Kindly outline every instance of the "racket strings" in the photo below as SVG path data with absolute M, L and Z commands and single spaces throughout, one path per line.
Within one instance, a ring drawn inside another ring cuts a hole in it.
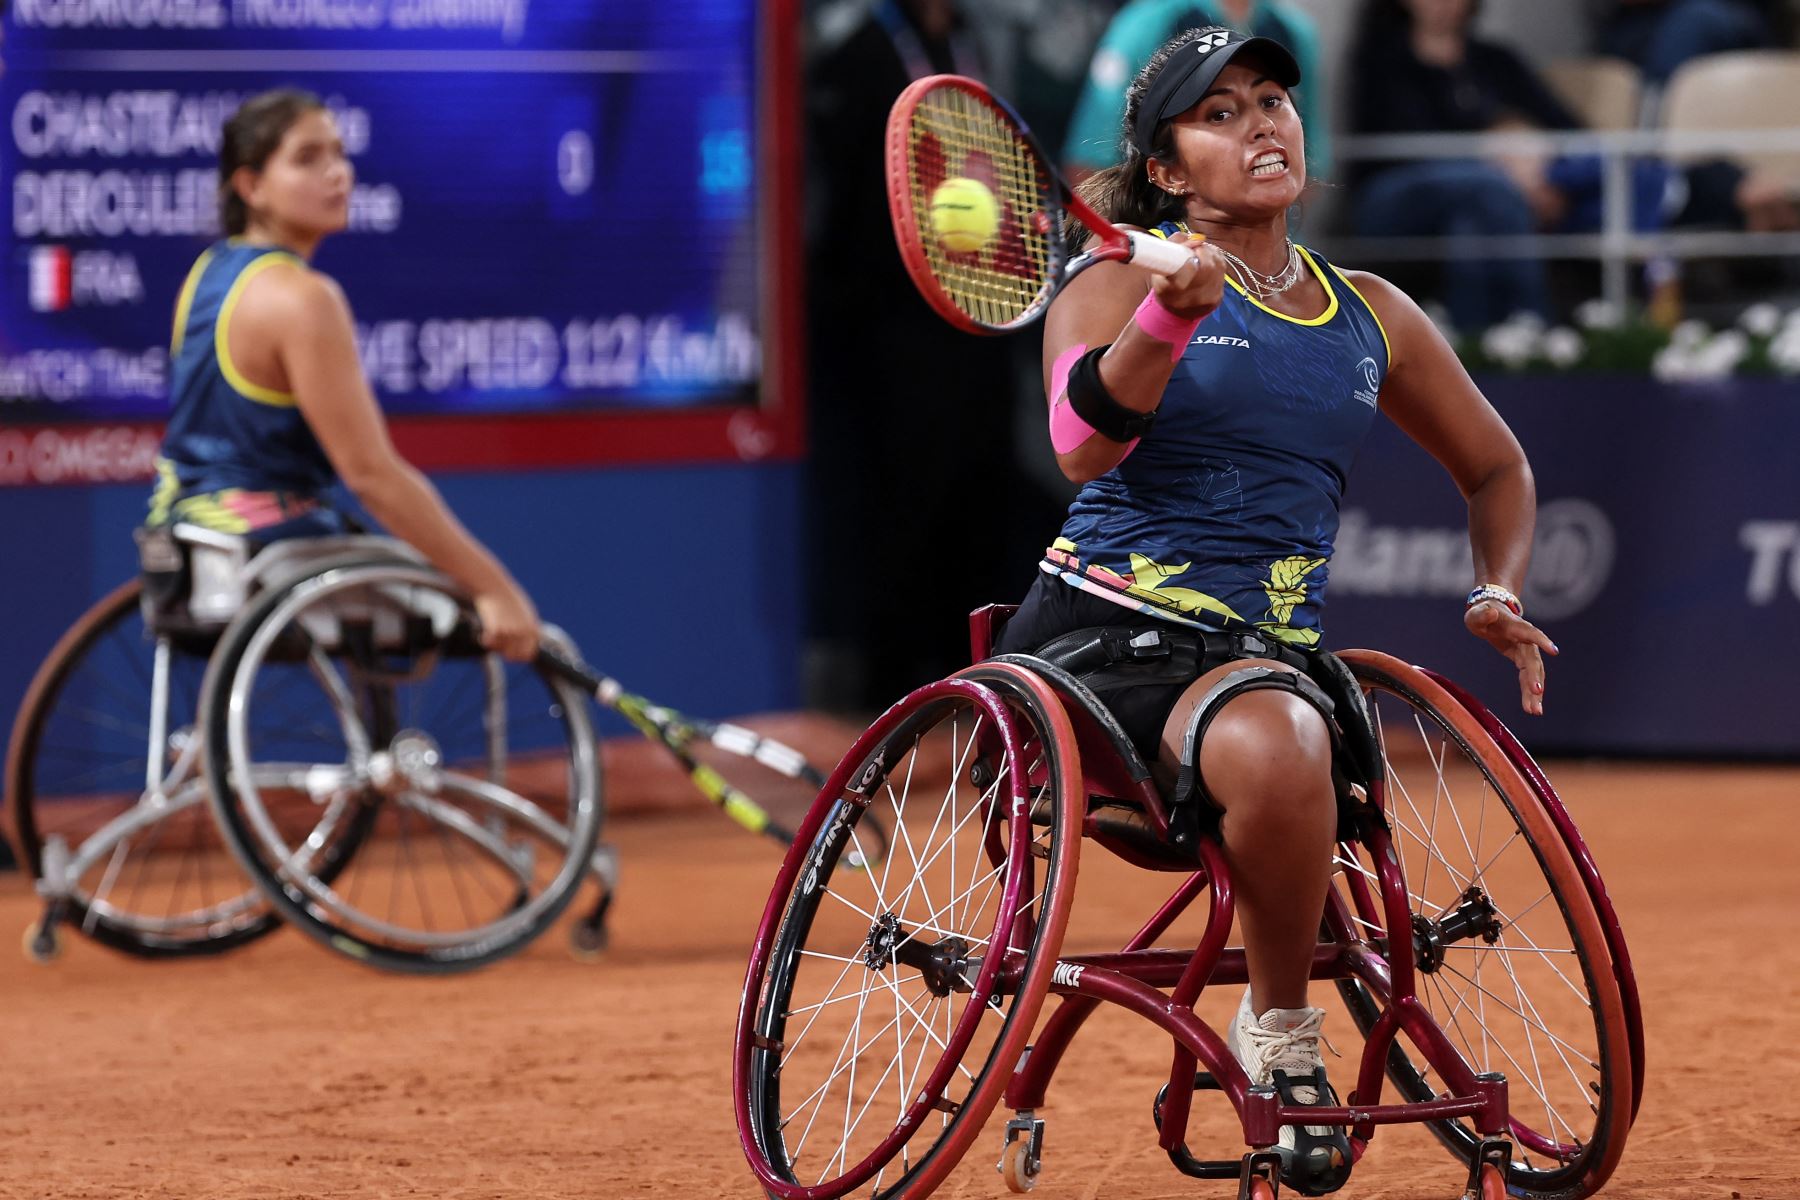
M 908 145 L 911 208 L 930 272 L 947 299 L 976 322 L 994 329 L 1014 325 L 1032 314 L 1046 300 L 1052 280 L 1051 214 L 1047 170 L 1029 143 L 1002 114 L 976 96 L 957 88 L 939 87 L 922 97 L 911 116 Z M 999 208 L 999 225 L 993 236 L 978 250 L 958 253 L 945 246 L 933 232 L 931 209 L 935 190 L 948 179 L 970 178 L 990 189 Z

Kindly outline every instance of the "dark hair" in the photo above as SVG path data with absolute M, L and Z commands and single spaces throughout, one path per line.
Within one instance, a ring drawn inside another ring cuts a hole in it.
M 1148 177 L 1147 164 L 1151 157 L 1167 162 L 1176 161 L 1170 121 L 1159 122 L 1152 139 L 1151 155 L 1147 156 L 1136 145 L 1133 133 L 1139 108 L 1152 80 L 1176 54 L 1208 35 L 1231 32 L 1220 26 L 1205 26 L 1184 30 L 1161 45 L 1136 75 L 1126 91 L 1126 103 L 1119 143 L 1123 157 L 1122 161 L 1085 179 L 1077 189 L 1081 197 L 1109 222 L 1152 228 L 1165 221 L 1183 219 L 1186 209 L 1181 199 L 1164 191 Z
M 324 103 L 313 93 L 295 88 L 283 88 L 265 92 L 244 101 L 223 127 L 220 149 L 218 190 L 221 226 L 227 235 L 241 235 L 247 227 L 249 214 L 246 204 L 233 186 L 232 179 L 237 169 L 245 167 L 261 171 L 295 121 L 309 112 L 326 110 Z

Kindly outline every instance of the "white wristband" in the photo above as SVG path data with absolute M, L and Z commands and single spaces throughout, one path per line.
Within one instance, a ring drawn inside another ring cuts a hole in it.
M 1468 595 L 1465 607 L 1470 607 L 1486 601 L 1495 601 L 1505 606 L 1516 616 L 1523 616 L 1523 604 L 1514 593 L 1498 584 L 1485 583 L 1477 586 Z

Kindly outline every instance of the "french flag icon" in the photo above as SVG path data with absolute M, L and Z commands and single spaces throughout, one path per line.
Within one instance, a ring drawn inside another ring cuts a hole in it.
M 71 301 L 71 254 L 67 246 L 53 245 L 32 247 L 29 260 L 29 291 L 31 308 L 41 312 L 60 311 L 69 308 Z

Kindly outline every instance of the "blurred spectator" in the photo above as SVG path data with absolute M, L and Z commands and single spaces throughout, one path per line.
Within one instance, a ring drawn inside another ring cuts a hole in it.
M 1013 357 L 1008 342 L 960 333 L 932 312 L 905 273 L 891 228 L 884 173 L 885 124 L 893 100 L 916 77 L 947 71 L 983 76 L 977 48 L 953 0 L 887 0 L 823 8 L 812 23 L 805 94 L 808 144 L 806 300 L 810 379 L 809 522 L 810 626 L 809 701 L 828 708 L 865 710 L 887 705 L 909 690 L 967 664 L 967 612 L 1008 592 L 1042 552 L 1037 539 L 1008 540 L 1012 509 L 1032 494 L 1019 475 L 1012 450 Z
M 1578 129 L 1579 122 L 1524 60 L 1507 47 L 1470 36 L 1476 0 L 1372 0 L 1366 9 L 1355 58 L 1351 128 L 1365 134 Z M 1597 229 L 1601 219 L 1603 170 L 1599 158 L 1525 151 L 1479 159 L 1432 159 L 1398 164 L 1372 163 L 1358 171 L 1352 220 L 1363 236 L 1427 236 L 1462 237 L 1528 234 L 1540 229 L 1568 232 Z M 1458 328 L 1481 328 L 1521 311 L 1550 316 L 1544 264 L 1530 259 L 1457 260 L 1444 279 L 1444 299 Z M 1640 231 L 1660 228 L 1669 170 L 1659 163 L 1633 164 L 1633 222 Z
M 1736 229 L 1754 232 L 1788 232 L 1800 230 L 1800 191 L 1793 182 L 1765 171 L 1750 170 L 1732 160 L 1718 159 L 1693 164 L 1685 172 L 1687 191 L 1684 204 L 1672 223 L 1680 226 Z
M 1015 107 L 1046 149 L 1054 151 L 1063 144 L 1071 116 L 1086 77 L 1092 52 L 1123 0 L 982 0 L 968 7 L 968 18 L 978 37 L 988 73 L 986 81 Z
M 1732 50 L 1766 48 L 1776 45 L 1771 24 L 1759 5 L 1748 0 L 1611 0 L 1600 13 L 1595 47 L 1600 53 L 1632 62 L 1643 72 L 1646 84 L 1660 89 L 1683 63 L 1698 56 Z
M 1119 161 L 1118 137 L 1124 114 L 1126 88 L 1157 47 L 1183 29 L 1220 24 L 1245 33 L 1272 38 L 1292 51 L 1302 72 L 1302 83 L 1293 96 L 1305 129 L 1308 179 L 1326 179 L 1330 169 L 1330 123 L 1325 114 L 1326 97 L 1317 29 L 1311 17 L 1293 4 L 1272 0 L 1131 0 L 1114 18 L 1093 55 L 1085 87 L 1078 102 L 1063 149 L 1062 166 L 1074 181 Z
M 1579 123 L 1520 58 L 1505 46 L 1470 38 L 1473 0 L 1370 0 L 1355 53 L 1351 127 L 1357 133 L 1476 132 L 1522 124 L 1551 129 L 1572 129 Z M 1365 236 L 1469 236 L 1525 234 L 1562 215 L 1562 201 L 1549 184 L 1541 157 L 1515 156 L 1497 160 L 1430 160 L 1360 169 L 1352 208 L 1356 232 Z M 1455 325 L 1465 329 L 1490 325 L 1520 310 L 1548 316 L 1548 292 L 1542 264 L 1533 260 L 1457 260 L 1445 279 L 1445 299 Z

